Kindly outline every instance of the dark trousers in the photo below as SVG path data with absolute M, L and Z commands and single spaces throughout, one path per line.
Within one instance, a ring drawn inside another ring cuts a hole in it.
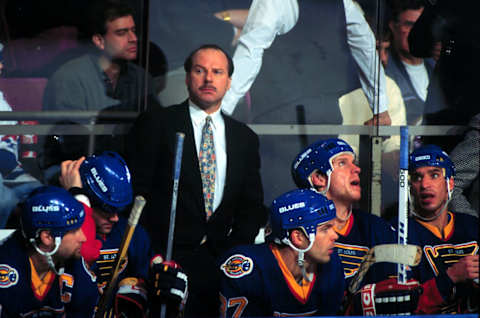
M 188 275 L 188 290 L 189 294 L 185 309 L 184 317 L 219 317 L 219 271 L 216 264 L 216 260 L 205 244 L 201 246 L 190 251 L 175 251 L 175 259 L 182 267 Z

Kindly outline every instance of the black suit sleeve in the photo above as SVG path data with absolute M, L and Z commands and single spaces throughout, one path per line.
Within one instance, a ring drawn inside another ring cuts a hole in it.
M 263 203 L 263 189 L 260 174 L 259 140 L 257 135 L 248 129 L 249 138 L 245 138 L 243 144 L 238 146 L 243 148 L 245 154 L 242 160 L 245 166 L 245 173 L 240 190 L 240 195 L 236 201 L 237 205 L 232 228 L 232 232 L 229 238 L 229 247 L 241 244 L 252 244 L 261 226 L 265 226 L 267 219 L 267 211 Z

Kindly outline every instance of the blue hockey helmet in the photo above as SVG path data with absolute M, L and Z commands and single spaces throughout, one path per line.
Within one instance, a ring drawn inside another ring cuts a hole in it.
M 343 140 L 338 138 L 330 138 L 332 139 L 321 140 L 312 144 L 297 155 L 292 164 L 291 171 L 294 181 L 299 188 L 309 188 L 313 186 L 310 180 L 310 176 L 315 170 L 319 170 L 329 178 L 333 170 L 332 159 L 338 155 L 344 153 L 351 153 L 355 159 L 355 153 L 351 146 Z M 329 190 L 327 185 L 327 189 L 325 192 Z
M 311 189 L 296 189 L 283 194 L 273 201 L 271 207 L 271 215 L 270 219 L 272 231 L 272 238 L 276 241 L 286 243 L 286 240 L 289 240 L 289 231 L 293 229 L 303 229 L 305 233 L 310 239 L 312 243 L 316 234 L 317 225 L 327 222 L 336 217 L 336 210 L 333 201 L 329 200 L 323 195 Z
M 82 204 L 75 199 L 69 192 L 62 188 L 51 186 L 42 186 L 31 193 L 25 201 L 22 206 L 21 218 L 23 235 L 30 240 L 35 239 L 41 230 L 49 230 L 53 237 L 57 237 L 62 238 L 66 232 L 79 228 L 83 223 L 85 217 L 85 213 Z
M 92 201 L 92 205 L 96 206 L 105 211 L 111 213 L 116 213 L 120 212 L 132 202 L 133 198 L 133 193 L 130 173 L 126 163 L 122 157 L 115 152 L 107 151 L 99 155 L 93 155 L 85 159 L 79 169 L 82 183 Z
M 415 150 L 410 154 L 409 161 L 409 167 L 410 173 L 414 172 L 417 168 L 422 167 L 430 166 L 431 167 L 438 167 L 444 169 L 444 176 L 447 180 L 450 178 L 455 176 L 455 168 L 454 164 L 449 157 L 448 154 L 439 147 L 435 145 L 425 145 Z

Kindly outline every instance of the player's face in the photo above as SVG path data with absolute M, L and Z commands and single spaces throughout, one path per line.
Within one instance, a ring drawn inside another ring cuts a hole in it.
M 326 223 L 318 225 L 315 238 L 315 241 L 312 247 L 306 254 L 313 262 L 318 263 L 326 263 L 330 261 L 331 255 L 334 251 L 334 244 L 338 236 L 334 229 L 335 218 Z
M 432 216 L 434 215 L 442 209 L 448 197 L 447 187 L 442 169 L 437 167 L 419 167 L 415 171 L 411 176 L 411 189 L 415 202 L 415 211 L 425 217 Z M 453 183 L 452 179 L 451 183 Z
M 361 191 L 359 174 L 361 170 L 354 162 L 354 158 L 352 154 L 345 153 L 339 155 L 332 160 L 333 170 L 331 177 L 329 190 L 327 193 L 327 197 L 335 202 L 335 205 L 341 204 L 348 206 L 355 202 L 359 201 L 361 198 Z
M 80 252 L 82 244 L 86 241 L 86 237 L 83 232 L 81 228 L 77 228 L 79 229 L 72 230 L 66 233 L 63 237 L 59 248 L 57 254 L 60 258 L 64 260 L 72 258 L 80 258 L 81 254 Z
M 94 220 L 96 225 L 96 229 L 97 233 L 105 235 L 109 234 L 112 230 L 113 226 L 117 223 L 119 219 L 117 213 L 109 213 L 97 208 L 93 208 L 92 211 L 93 210 L 92 216 Z
M 399 14 L 397 21 L 392 21 L 389 25 L 393 35 L 393 43 L 395 48 L 399 53 L 401 55 L 410 56 L 410 53 L 408 41 L 408 36 L 413 26 L 423 12 L 423 8 L 415 10 L 407 10 Z
M 191 100 L 199 107 L 206 111 L 207 113 L 211 113 L 219 109 L 223 98 L 230 86 L 231 79 L 228 74 L 228 62 L 227 58 L 222 51 L 214 49 L 201 49 L 192 57 L 192 69 L 186 76 L 186 83 Z
M 114 59 L 128 60 L 127 61 L 135 60 L 137 56 L 137 40 L 135 24 L 132 16 L 125 16 L 113 20 L 106 23 L 106 33 L 102 36 L 100 36 L 100 42 L 95 44 L 111 58 Z

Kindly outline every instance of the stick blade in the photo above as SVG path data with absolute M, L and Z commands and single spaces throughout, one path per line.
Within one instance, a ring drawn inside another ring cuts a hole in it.
M 420 247 L 416 245 L 406 244 L 408 245 L 398 244 L 382 244 L 374 247 L 375 259 L 376 262 L 388 262 L 407 265 L 410 266 L 417 266 L 420 262 L 422 254 L 422 251 Z

